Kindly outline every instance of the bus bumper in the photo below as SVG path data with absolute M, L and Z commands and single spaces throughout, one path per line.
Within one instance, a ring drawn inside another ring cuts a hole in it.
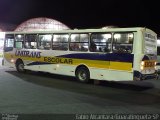
M 158 80 L 159 76 L 157 70 L 155 73 L 151 74 L 142 74 L 138 71 L 134 71 L 134 80 L 145 80 L 154 79 Z

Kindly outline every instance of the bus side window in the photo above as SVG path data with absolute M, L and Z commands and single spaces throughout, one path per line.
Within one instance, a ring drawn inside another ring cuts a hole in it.
M 53 45 L 52 46 L 53 50 L 58 50 L 67 51 L 68 49 L 68 41 L 69 35 L 65 33 L 63 34 L 54 34 L 53 37 Z
M 96 48 L 97 50 L 95 42 L 92 40 L 90 42 L 90 51 L 95 52 L 96 52 Z
M 6 34 L 5 37 L 4 50 L 4 52 L 12 51 L 14 46 L 14 34 Z
M 111 33 L 94 33 L 91 35 L 90 46 L 90 51 L 93 52 L 110 52 L 111 50 Z
M 113 48 L 113 52 L 120 53 L 132 53 L 133 41 L 133 33 L 115 33 L 114 36 Z
M 24 39 L 24 35 L 20 34 L 16 35 L 15 36 L 15 48 L 23 48 Z
M 41 49 L 44 50 L 42 49 L 46 50 L 50 50 L 51 48 L 52 35 L 50 34 L 41 34 L 43 35 L 39 35 L 38 38 L 38 49 Z
M 36 49 L 37 47 L 37 35 L 35 34 L 26 34 L 25 37 L 25 41 L 24 45 L 25 43 L 24 47 L 27 49 Z
M 78 33 L 80 34 L 71 34 L 70 49 L 72 51 L 81 51 L 85 52 L 88 51 L 88 45 L 89 39 L 89 35 L 85 33 L 80 33 L 82 34 Z
M 79 43 L 70 43 L 70 50 L 73 51 L 79 51 Z

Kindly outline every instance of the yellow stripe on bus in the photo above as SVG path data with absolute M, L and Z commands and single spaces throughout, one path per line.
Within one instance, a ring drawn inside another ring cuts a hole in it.
M 109 69 L 123 70 L 130 71 L 132 70 L 132 63 L 124 62 L 117 62 L 111 61 L 110 64 L 110 68 Z
M 15 59 L 15 60 L 19 58 L 22 58 L 20 59 L 25 60 L 37 62 L 43 62 L 57 64 L 64 64 L 77 65 L 75 66 L 82 64 L 87 65 L 89 67 L 98 68 L 105 69 L 122 70 L 127 71 L 131 71 L 132 69 L 132 63 L 124 62 L 107 61 L 97 60 L 90 60 L 82 59 L 66 58 L 59 57 L 43 56 L 39 57 L 41 58 L 25 57 L 21 57 L 13 55 L 6 53 L 4 55 L 7 60 L 10 61 L 11 59 Z

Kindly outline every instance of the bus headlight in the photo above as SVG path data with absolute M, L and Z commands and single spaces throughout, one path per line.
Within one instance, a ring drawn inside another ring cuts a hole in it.
M 13 59 L 10 60 L 12 64 L 13 63 L 16 61 Z

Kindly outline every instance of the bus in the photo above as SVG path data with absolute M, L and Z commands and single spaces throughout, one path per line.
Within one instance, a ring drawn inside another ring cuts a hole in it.
M 133 27 L 129 28 L 119 28 L 97 29 L 82 29 L 68 30 L 28 32 L 5 32 L 4 53 L 4 66 L 15 67 L 18 72 L 24 72 L 27 70 L 44 72 L 62 75 L 69 76 L 74 76 L 78 80 L 86 83 L 91 80 L 116 81 L 128 81 L 152 79 L 156 79 L 157 77 L 156 65 L 157 59 L 157 34 L 150 29 L 143 27 Z

